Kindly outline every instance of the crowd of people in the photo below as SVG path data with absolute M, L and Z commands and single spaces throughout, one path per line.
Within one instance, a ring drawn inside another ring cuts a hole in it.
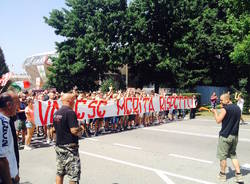
M 78 120 L 83 129 L 83 136 L 87 137 L 96 136 L 102 134 L 113 133 L 131 129 L 140 128 L 171 121 L 178 120 L 188 119 L 187 114 L 189 112 L 189 119 L 194 119 L 198 105 L 198 101 L 195 95 L 193 95 L 193 108 L 189 109 L 174 109 L 158 112 L 149 112 L 138 114 L 133 114 L 122 116 L 109 117 L 83 120 Z M 30 145 L 34 132 L 37 137 L 43 136 L 46 140 L 47 144 L 54 144 L 56 139 L 52 124 L 41 126 L 36 126 L 34 118 L 34 111 L 33 106 L 34 100 L 51 101 L 60 99 L 63 94 L 58 92 L 54 89 L 51 90 L 23 92 L 18 93 L 20 103 L 17 113 L 17 120 L 15 124 L 20 145 L 25 145 L 24 150 L 29 150 L 33 149 Z M 153 91 L 148 92 L 138 89 L 128 89 L 125 91 L 114 91 L 112 85 L 107 93 L 99 91 L 87 92 L 80 92 L 75 89 L 71 91 L 77 100 L 109 100 L 114 101 L 126 97 L 143 97 L 166 96 L 167 94 L 163 92 L 158 94 Z M 241 94 L 236 94 L 235 97 L 237 104 L 240 108 L 242 113 L 244 101 Z M 215 109 L 218 102 L 218 98 L 215 92 L 211 96 L 211 108 Z M 172 96 L 177 96 L 177 94 L 173 92 Z M 242 124 L 244 120 L 241 115 Z
M 108 132 L 118 132 L 124 130 L 150 126 L 155 124 L 159 124 L 177 119 L 185 119 L 187 109 L 171 109 L 160 112 L 148 112 L 140 114 L 134 114 L 112 117 L 93 119 L 89 119 L 79 122 L 74 111 L 74 104 L 76 99 L 81 100 L 115 100 L 127 97 L 143 97 L 166 96 L 165 93 L 156 94 L 154 91 L 147 93 L 141 90 L 113 91 L 112 86 L 107 94 L 99 91 L 88 93 L 77 92 L 76 89 L 69 93 L 59 93 L 54 90 L 46 90 L 38 92 L 22 92 L 17 95 L 11 91 L 0 95 L 0 118 L 1 122 L 0 127 L 1 138 L 0 161 L 0 165 L 1 171 L 6 170 L 6 172 L 1 172 L 0 179 L 0 184 L 5 183 L 18 183 L 19 179 L 18 173 L 19 163 L 18 142 L 24 145 L 24 150 L 32 150 L 31 143 L 35 129 L 37 136 L 44 136 L 48 144 L 54 141 L 57 158 L 57 183 L 62 183 L 64 174 L 70 175 L 73 182 L 77 183 L 80 179 L 80 160 L 78 150 L 78 140 L 83 134 L 88 137 L 93 135 L 98 136 L 98 134 Z M 37 127 L 34 117 L 34 100 L 51 101 L 60 99 L 63 105 L 55 114 L 53 118 L 53 124 Z M 219 116 L 215 111 L 217 100 L 217 95 L 213 93 L 211 99 L 212 110 L 218 123 L 222 123 L 222 129 L 220 135 L 226 137 L 231 134 L 236 142 L 232 142 L 236 149 L 238 133 L 238 126 L 231 130 L 226 132 L 226 135 L 223 134 L 223 127 L 229 126 L 225 123 L 229 120 L 222 120 L 231 117 L 232 110 L 228 109 L 230 104 L 233 103 L 229 100 L 231 95 L 225 94 L 221 97 L 220 102 L 222 105 L 222 110 Z M 225 155 L 229 150 L 219 150 L 225 149 L 223 140 L 218 147 L 218 157 L 221 161 L 222 166 L 225 165 Z M 237 105 L 238 111 L 241 117 L 244 102 L 240 94 L 236 94 L 235 99 L 238 100 Z M 197 99 L 193 94 L 193 108 L 190 109 L 190 119 L 195 118 L 195 114 L 197 105 Z M 238 179 L 242 181 L 242 178 L 236 158 L 234 148 L 231 158 L 236 164 Z M 220 179 L 225 180 L 225 171 L 223 166 L 219 175 Z M 74 158 L 70 163 L 70 167 L 65 168 L 67 164 L 67 157 Z M 235 122 L 230 123 L 238 125 L 240 120 Z M 178 96 L 175 93 L 171 96 Z M 232 109 L 237 109 L 233 105 Z M 232 114 L 232 117 L 237 115 Z
M 149 93 L 139 90 L 113 91 L 112 86 L 107 94 L 100 91 L 95 91 L 91 93 L 81 93 L 74 90 L 70 93 L 59 93 L 54 90 L 48 90 L 33 92 L 29 92 L 27 91 L 18 93 L 18 95 L 13 92 L 7 92 L 0 94 L 0 107 L 1 133 L 1 142 L 6 141 L 6 144 L 1 144 L 0 155 L 0 167 L 1 171 L 0 178 L 0 184 L 5 183 L 19 183 L 19 177 L 18 173 L 19 163 L 19 156 L 18 145 L 24 144 L 24 150 L 32 150 L 31 143 L 35 131 L 36 136 L 43 136 L 49 144 L 53 142 L 57 156 L 57 183 L 62 183 L 64 174 L 70 174 L 72 182 L 78 183 L 77 182 L 80 178 L 80 162 L 78 150 L 78 138 L 84 133 L 85 136 L 97 135 L 105 132 L 117 132 L 129 129 L 133 129 L 139 127 L 150 126 L 156 123 L 163 123 L 165 120 L 172 121 L 176 119 L 184 119 L 186 114 L 185 109 L 174 109 L 161 112 L 154 112 L 103 118 L 85 120 L 85 121 L 78 122 L 76 114 L 73 110 L 74 104 L 76 99 L 80 100 L 84 99 L 89 100 L 115 100 L 127 97 L 152 97 L 165 94 L 157 94 L 152 91 Z M 34 116 L 34 100 L 39 100 L 46 101 L 61 100 L 62 106 L 55 114 L 53 120 L 53 124 L 41 126 L 37 126 Z M 71 160 L 71 166 L 65 169 L 65 164 L 68 165 L 65 155 L 75 160 Z M 67 124 L 67 126 L 57 126 L 57 122 L 63 122 Z M 172 94 L 173 96 L 177 96 L 177 94 Z M 195 113 L 194 110 L 191 114 Z M 2 172 L 4 170 L 7 172 Z
M 196 108 L 192 108 L 191 110 L 185 109 L 171 109 L 166 111 L 158 112 L 149 112 L 137 114 L 133 114 L 122 116 L 109 117 L 92 119 L 83 120 L 79 120 L 79 124 L 83 127 L 83 136 L 87 137 L 96 136 L 103 134 L 123 131 L 138 128 L 144 127 L 151 126 L 155 124 L 161 124 L 165 122 L 177 120 L 181 120 L 187 118 L 186 115 L 190 110 L 190 119 L 195 118 Z M 43 136 L 47 143 L 51 144 L 55 143 L 55 139 L 56 139 L 52 124 L 41 126 L 37 126 L 34 119 L 34 111 L 33 106 L 34 100 L 49 101 L 59 100 L 64 93 L 59 93 L 53 89 L 51 90 L 38 91 L 34 92 L 30 91 L 21 92 L 18 94 L 20 102 L 17 112 L 17 119 L 15 125 L 17 132 L 17 136 L 19 139 L 19 144 L 24 146 L 24 150 L 31 150 L 33 149 L 30 145 L 33 136 L 35 133 L 37 137 Z M 114 101 L 126 97 L 143 97 L 166 96 L 166 93 L 160 93 L 158 94 L 153 91 L 147 92 L 137 89 L 129 89 L 125 91 L 114 91 L 111 85 L 109 92 L 104 93 L 100 91 L 87 92 L 78 92 L 75 88 L 71 91 L 74 95 L 75 99 L 80 100 L 105 100 Z M 194 100 L 194 107 L 196 107 L 198 102 L 194 94 L 193 96 Z M 177 96 L 177 94 L 173 92 L 172 96 Z

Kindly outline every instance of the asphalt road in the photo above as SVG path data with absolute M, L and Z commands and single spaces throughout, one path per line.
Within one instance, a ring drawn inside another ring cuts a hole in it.
M 217 179 L 217 175 L 219 171 L 219 162 L 216 158 L 216 152 L 218 137 L 218 133 L 221 127 L 212 120 L 202 120 L 196 119 L 194 120 L 177 121 L 157 126 L 153 126 L 146 128 L 141 128 L 123 132 L 90 138 L 80 140 L 80 154 L 82 170 L 81 179 L 80 183 L 87 184 L 196 184 L 194 183 L 209 184 L 220 183 Z M 55 154 L 54 147 L 46 144 L 44 140 L 35 139 L 34 143 L 37 148 L 31 151 L 20 150 L 21 165 L 20 163 L 20 175 L 22 184 L 55 184 Z M 250 124 L 240 126 L 239 143 L 237 149 L 238 157 L 241 164 L 245 184 L 250 184 Z M 234 168 L 228 159 L 227 183 L 234 183 Z M 66 176 L 65 183 L 68 181 Z

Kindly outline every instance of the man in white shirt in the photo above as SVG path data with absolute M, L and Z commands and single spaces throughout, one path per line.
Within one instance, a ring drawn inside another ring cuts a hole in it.
M 243 100 L 242 95 L 240 92 L 237 96 L 237 92 L 236 91 L 235 98 L 237 101 L 237 107 L 238 105 L 241 111 L 241 118 L 240 118 L 242 122 L 243 125 L 245 122 L 242 115 L 243 111 L 244 99 Z
M 11 94 L 9 93 L 2 93 L 4 94 L 0 94 L 0 184 L 5 183 L 3 184 L 7 184 L 18 183 L 19 179 L 18 172 L 17 163 L 14 150 L 14 144 L 10 124 L 9 125 L 10 117 L 15 115 L 16 114 L 17 104 L 13 99 Z

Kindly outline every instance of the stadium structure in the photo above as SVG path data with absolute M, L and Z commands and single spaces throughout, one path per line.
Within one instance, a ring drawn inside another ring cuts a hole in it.
M 48 69 L 48 67 L 52 65 L 52 62 L 51 57 L 56 57 L 58 56 L 56 52 L 57 51 L 53 51 L 49 52 L 41 53 L 30 56 L 26 58 L 23 64 L 23 67 L 30 80 L 30 82 L 34 85 L 32 86 L 36 86 L 36 88 L 41 88 L 43 84 L 47 81 Z

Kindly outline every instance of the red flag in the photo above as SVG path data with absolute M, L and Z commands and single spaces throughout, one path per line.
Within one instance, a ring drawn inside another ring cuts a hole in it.
M 23 81 L 24 88 L 26 89 L 30 87 L 30 82 L 28 81 Z

